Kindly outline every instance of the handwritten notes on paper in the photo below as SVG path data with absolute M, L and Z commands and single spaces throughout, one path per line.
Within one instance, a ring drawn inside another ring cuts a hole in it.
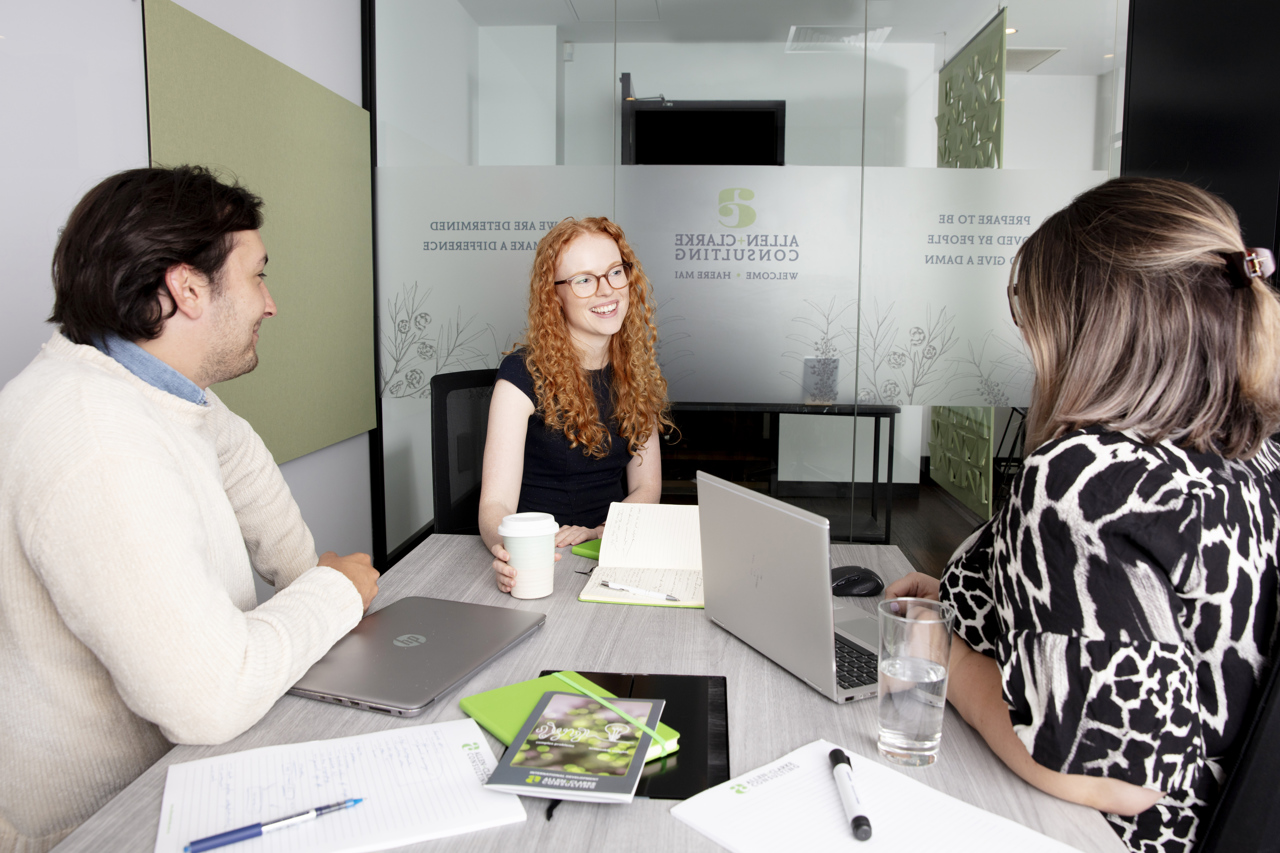
M 610 507 L 598 567 L 578 598 L 583 601 L 702 608 L 704 604 L 701 564 L 701 548 L 698 507 L 685 505 L 612 503 Z M 676 597 L 679 602 L 671 602 L 602 587 L 605 580 Z
M 172 765 L 168 770 L 155 853 L 178 853 L 193 840 L 352 798 L 365 798 L 358 806 L 236 845 L 241 853 L 272 851 L 305 853 L 353 853 L 378 850 L 523 821 L 526 815 L 517 797 L 488 790 L 482 787 L 497 763 L 476 722 L 466 719 L 338 739 L 268 747 Z

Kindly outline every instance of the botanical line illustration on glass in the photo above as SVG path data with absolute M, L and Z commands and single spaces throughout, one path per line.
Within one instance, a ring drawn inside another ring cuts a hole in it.
M 693 350 L 686 348 L 676 348 L 677 344 L 691 339 L 691 335 L 682 328 L 686 320 L 684 316 L 669 313 L 674 296 L 658 301 L 654 313 L 654 320 L 659 332 L 655 346 L 655 353 L 663 375 L 669 386 L 693 376 L 697 371 L 680 362 L 695 354 Z
M 496 366 L 503 350 L 498 344 L 496 331 L 490 323 L 476 328 L 476 314 L 463 320 L 460 306 L 452 318 L 447 317 L 438 324 L 427 309 L 432 289 L 420 293 L 416 282 L 405 286 L 387 302 L 382 333 L 381 396 L 403 398 L 425 398 L 429 396 L 429 378 L 437 373 Z
M 854 372 L 839 373 L 840 360 L 857 364 L 856 402 L 866 404 L 916 405 L 980 404 L 997 406 L 1024 405 L 1032 375 L 1029 360 L 1016 334 L 1008 335 L 1008 329 L 988 329 L 971 337 L 961 337 L 954 312 L 947 305 L 940 308 L 925 302 L 912 317 L 903 317 L 895 302 L 882 309 L 874 299 L 870 311 L 860 312 L 858 301 L 832 298 L 826 305 L 804 299 L 808 312 L 792 319 L 805 329 L 785 335 L 787 340 L 803 345 L 804 350 L 786 350 L 780 357 L 801 363 L 801 372 L 785 370 L 779 372 L 805 390 L 804 403 L 835 403 Z M 862 334 L 846 323 L 858 316 Z
M 861 314 L 862 336 L 860 343 L 860 384 L 857 402 L 913 405 L 928 402 L 939 392 L 931 387 L 941 383 L 943 389 L 948 388 L 954 369 L 945 357 L 958 341 L 954 326 L 954 318 L 944 306 L 935 316 L 927 305 L 924 324 L 908 327 L 906 346 L 897 345 L 899 330 L 892 303 L 882 313 L 877 302 L 873 302 L 873 311 Z
M 852 308 L 856 310 L 856 299 L 837 306 L 837 298 L 833 297 L 826 307 L 810 300 L 803 300 L 816 316 L 793 316 L 793 322 L 806 327 L 806 331 L 789 333 L 785 339 L 804 345 L 809 352 L 784 351 L 781 357 L 801 362 L 801 371 L 798 375 L 788 371 L 780 371 L 781 375 L 797 383 L 804 393 L 803 403 L 834 404 L 839 398 L 839 357 L 847 351 L 842 346 L 852 350 L 854 340 L 843 326 L 837 327 L 840 317 Z
M 985 406 L 1010 407 L 1011 393 L 1021 396 L 1028 394 L 1032 373 L 1028 359 L 1020 344 L 1013 343 L 992 330 L 987 332 L 976 349 L 972 340 L 966 341 L 967 355 L 957 355 L 950 360 L 957 366 L 952 382 L 972 385 L 971 391 L 951 395 L 954 402 L 971 401 L 976 397 Z

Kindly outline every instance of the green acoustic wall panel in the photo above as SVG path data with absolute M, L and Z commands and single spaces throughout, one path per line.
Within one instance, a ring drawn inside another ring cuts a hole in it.
M 941 167 L 966 168 L 1000 168 L 1003 164 L 1003 118 L 1006 60 L 1006 9 L 1001 9 L 985 28 L 958 52 L 939 72 L 939 105 L 936 119 L 938 136 L 937 165 Z
M 203 164 L 239 181 L 264 198 L 266 222 L 261 232 L 269 253 L 268 283 L 279 313 L 262 326 L 257 370 L 214 388 L 228 406 L 251 422 L 280 463 L 369 430 L 375 426 L 374 317 L 371 182 L 368 112 L 168 0 L 145 0 L 148 101 L 153 162 L 157 165 Z
M 934 406 L 931 410 L 930 439 L 930 477 L 985 520 L 991 518 L 993 495 L 993 453 L 994 409 L 990 407 L 964 407 Z

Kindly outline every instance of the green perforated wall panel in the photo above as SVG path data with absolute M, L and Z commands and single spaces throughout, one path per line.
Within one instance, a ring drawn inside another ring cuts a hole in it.
M 993 453 L 994 409 L 990 407 L 962 407 L 934 406 L 931 410 L 930 439 L 930 477 L 985 520 L 991 518 L 993 495 Z
M 936 119 L 938 135 L 937 165 L 941 167 L 964 168 L 1000 168 L 1003 164 L 1003 140 L 1006 51 L 1006 12 L 1003 8 L 985 28 L 945 65 L 939 75 L 939 104 Z

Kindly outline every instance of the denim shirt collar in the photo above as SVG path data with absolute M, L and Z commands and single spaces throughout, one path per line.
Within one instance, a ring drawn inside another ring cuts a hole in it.
M 94 339 L 94 345 L 99 351 L 115 360 L 137 377 L 151 386 L 198 405 L 208 405 L 204 390 L 172 367 L 135 344 L 114 333 L 108 333 L 102 337 Z

